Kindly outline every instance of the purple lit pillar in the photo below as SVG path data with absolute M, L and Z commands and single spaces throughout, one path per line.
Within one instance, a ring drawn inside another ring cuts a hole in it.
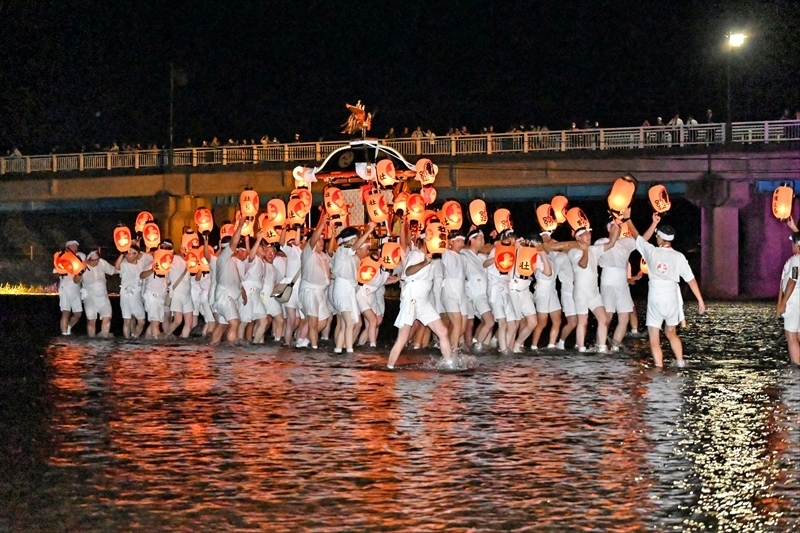
M 743 290 L 748 296 L 760 298 L 776 298 L 779 286 L 782 267 L 791 254 L 791 244 L 788 239 L 791 233 L 785 222 L 778 221 L 772 214 L 772 195 L 760 194 L 754 196 L 752 204 L 742 212 L 743 236 L 742 264 Z M 793 217 L 798 217 L 796 208 Z
M 702 273 L 700 278 L 704 296 L 712 298 L 736 298 L 739 294 L 739 209 L 735 207 L 706 207 L 701 210 Z

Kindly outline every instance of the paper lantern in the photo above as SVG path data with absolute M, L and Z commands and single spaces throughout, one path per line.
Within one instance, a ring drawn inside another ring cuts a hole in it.
M 239 207 L 242 214 L 246 220 L 255 220 L 259 210 L 259 198 L 257 192 L 247 187 L 240 195 L 239 202 Z
M 311 191 L 309 189 L 301 187 L 302 188 L 297 188 L 292 191 L 290 198 L 299 198 L 303 203 L 305 207 L 303 216 L 305 217 L 311 209 L 313 202 Z
M 76 275 L 82 272 L 85 266 L 82 260 L 70 250 L 63 250 L 56 255 L 54 262 L 57 271 L 61 272 L 62 271 L 70 275 Z
M 280 240 L 280 234 L 277 229 L 274 225 L 267 224 L 266 226 L 261 226 L 260 230 L 263 240 L 269 243 L 278 243 Z
M 378 260 L 370 255 L 368 255 L 361 260 L 357 270 L 357 283 L 362 284 L 370 282 L 380 270 L 381 264 Z
M 423 186 L 420 191 L 420 195 L 421 195 L 426 205 L 430 205 L 435 202 L 437 197 L 437 193 L 436 189 L 432 186 L 428 185 L 429 186 Z
M 519 277 L 529 277 L 533 276 L 538 256 L 538 252 L 534 247 L 521 247 L 517 249 L 515 267 L 515 275 Z
M 365 204 L 365 208 L 371 221 L 376 223 L 383 223 L 388 219 L 389 209 L 388 205 L 384 196 L 380 191 L 375 190 L 373 193 L 368 196 Z
M 268 201 L 266 212 L 268 220 L 275 226 L 281 226 L 284 224 L 286 217 L 286 207 L 282 199 L 274 198 Z
M 620 233 L 619 238 L 622 238 L 633 237 L 632 233 L 631 233 L 627 223 L 625 223 L 620 226 Z
M 174 255 L 172 250 L 157 249 L 154 253 L 153 260 L 153 265 L 152 265 L 154 273 L 158 276 L 165 276 L 170 270 Z
M 200 254 L 198 250 L 188 250 L 185 254 L 185 260 L 188 273 L 194 275 L 201 271 L 201 267 Z
M 257 221 L 258 227 L 260 231 L 264 229 L 266 227 L 272 225 L 272 223 L 268 220 L 266 212 L 263 212 L 257 217 Z
M 396 176 L 394 164 L 390 159 L 383 159 L 378 161 L 376 165 L 378 182 L 385 187 L 391 187 L 396 181 Z
M 328 186 L 324 190 L 323 196 L 324 206 L 327 213 L 330 216 L 342 214 L 346 211 L 346 204 L 344 196 L 341 190 L 335 187 Z
M 409 194 L 407 201 L 407 206 L 408 216 L 410 220 L 414 220 L 418 222 L 422 222 L 426 206 L 424 200 L 420 194 Z
M 556 219 L 559 224 L 566 222 L 566 217 L 568 209 L 568 200 L 565 196 L 561 195 L 557 195 L 552 199 L 550 203 L 554 211 Z
M 304 209 L 305 207 L 302 200 L 298 198 L 289 199 L 287 206 L 286 219 L 287 224 L 291 226 L 298 225 L 302 225 L 304 222 L 305 214 Z
M 126 252 L 130 249 L 132 242 L 132 238 L 130 230 L 124 225 L 120 224 L 114 229 L 113 236 L 115 245 L 118 251 L 122 252 Z
M 286 237 L 284 242 L 288 243 L 290 240 L 294 239 L 296 244 L 299 245 L 300 243 L 300 228 L 294 229 L 281 229 L 280 231 L 281 235 L 286 230 Z
M 435 180 L 437 169 L 430 160 L 426 158 L 419 159 L 415 166 L 417 174 L 415 179 L 421 182 L 423 186 L 433 184 Z
M 433 223 L 428 225 L 427 226 L 425 232 L 425 241 L 428 253 L 435 254 L 442 254 L 447 248 L 447 233 L 443 224 L 439 223 Z
M 59 262 L 59 258 L 62 252 L 58 250 L 54 255 L 53 262 L 55 271 L 59 275 L 64 275 L 69 274 L 65 267 L 65 265 Z
M 552 232 L 557 228 L 558 224 L 555 212 L 551 204 L 546 203 L 539 206 L 536 211 L 538 222 L 542 231 L 547 231 Z
M 648 266 L 644 258 L 645 257 L 641 257 L 640 262 L 640 272 L 643 274 L 649 274 Z
M 480 226 L 485 224 L 489 221 L 488 213 L 485 202 L 481 199 L 474 199 L 469 206 L 470 215 L 473 225 Z
M 391 271 L 399 266 L 401 259 L 401 248 L 398 242 L 389 241 L 389 242 L 384 243 L 381 249 L 381 265 L 387 270 Z
M 460 203 L 454 200 L 451 200 L 444 203 L 442 210 L 443 222 L 448 230 L 457 230 L 461 229 L 463 222 L 463 212 Z
M 429 224 L 436 223 L 441 223 L 442 221 L 439 213 L 435 211 L 431 210 L 426 210 L 423 214 L 421 222 L 422 226 L 426 228 Z
M 614 217 L 620 218 L 626 209 L 629 207 L 635 193 L 637 183 L 635 179 L 632 175 L 628 174 L 615 180 L 607 199 L 609 210 Z
M 134 231 L 137 233 L 142 233 L 144 227 L 148 222 L 152 222 L 154 219 L 153 215 L 149 212 L 145 211 L 141 211 L 137 216 L 135 220 L 135 224 Z
M 573 207 L 567 211 L 567 221 L 574 232 L 575 231 L 580 228 L 590 228 L 590 222 L 584 212 L 578 207 Z
M 510 272 L 515 265 L 515 248 L 514 244 L 502 244 L 494 248 L 495 256 L 495 266 L 500 273 L 503 274 Z
M 505 230 L 512 229 L 511 219 L 511 215 L 509 209 L 502 208 L 495 211 L 493 218 L 496 231 L 499 233 Z
M 226 223 L 221 226 L 220 231 L 220 240 L 226 237 L 232 237 L 235 231 L 235 226 L 230 223 Z
M 200 245 L 200 241 L 198 236 L 193 230 L 189 229 L 182 235 L 181 244 L 181 250 L 189 250 L 193 248 L 198 248 Z
M 240 234 L 241 236 L 245 236 L 254 237 L 255 219 L 245 218 L 243 222 L 242 222 Z M 236 220 L 237 224 L 241 219 L 242 221 L 242 216 L 241 212 L 237 211 L 236 216 Z
M 147 250 L 152 250 L 158 247 L 161 241 L 160 231 L 159 226 L 152 222 L 149 222 L 144 225 L 142 232 L 144 244 Z
M 791 217 L 793 198 L 794 200 L 794 191 L 791 185 L 785 183 L 776 188 L 773 194 L 772 208 L 773 214 L 777 219 L 783 221 L 788 219 Z
M 205 207 L 201 206 L 196 211 L 194 217 L 195 224 L 199 233 L 206 235 L 212 231 L 214 226 L 214 222 L 212 212 Z
M 200 271 L 204 273 L 206 273 L 210 272 L 210 265 L 207 259 L 204 256 L 200 258 Z
M 651 187 L 648 191 L 648 195 L 651 205 L 656 213 L 665 213 L 671 208 L 671 204 L 668 193 L 665 186 L 660 184 L 658 184 Z
M 406 192 L 402 192 L 394 197 L 393 202 L 393 209 L 395 213 L 402 212 L 401 214 L 405 214 L 407 208 L 407 204 L 410 193 Z

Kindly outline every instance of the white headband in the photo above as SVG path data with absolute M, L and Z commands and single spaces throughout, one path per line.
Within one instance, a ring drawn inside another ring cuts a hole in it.
M 78 241 L 74 240 L 69 240 L 71 241 L 67 241 L 65 245 L 65 248 L 70 246 L 71 245 L 79 246 L 79 245 Z
M 466 240 L 466 237 L 463 235 L 459 234 L 449 238 L 449 240 L 454 240 L 452 241 L 459 240 Z
M 656 230 L 656 235 L 663 240 L 667 242 L 669 242 L 673 241 L 674 237 L 674 235 L 668 235 L 660 230 Z
M 543 231 L 538 234 L 540 235 L 545 235 L 550 236 L 552 235 L 552 231 Z
M 342 237 L 337 238 L 337 244 L 343 244 L 351 241 L 352 240 L 356 239 L 356 235 L 352 235 L 345 238 L 340 238 Z
M 590 228 L 580 227 L 582 228 L 578 228 L 575 232 L 575 237 L 577 237 L 587 232 L 591 232 L 592 231 L 591 228 Z

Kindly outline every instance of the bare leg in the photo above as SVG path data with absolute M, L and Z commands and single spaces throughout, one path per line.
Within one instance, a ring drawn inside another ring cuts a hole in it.
M 518 347 L 522 348 L 527 339 L 538 325 L 537 314 L 533 314 L 525 317 L 520 322 L 519 329 L 516 340 L 514 343 L 514 348 Z M 534 343 L 532 347 L 537 346 Z
M 239 323 L 240 323 L 239 319 L 231 319 L 229 321 L 226 338 L 229 343 L 234 344 L 236 343 L 238 337 Z
M 676 326 L 665 326 L 665 334 L 668 340 L 669 340 L 670 346 L 679 364 L 683 364 L 683 353 L 682 342 L 677 332 Z
M 286 307 L 286 315 L 284 330 L 284 342 L 287 346 L 291 346 L 293 337 L 294 331 L 297 327 L 299 322 L 296 309 L 288 307 Z
M 649 341 L 654 363 L 656 367 L 663 367 L 663 353 L 660 344 L 660 329 L 652 326 L 648 326 Z
M 596 345 L 600 347 L 606 346 L 607 340 L 608 324 L 609 320 L 606 312 L 604 306 L 600 306 L 592 310 L 592 311 L 598 323 L 596 338 Z M 588 315 L 587 317 L 587 325 L 588 323 Z
M 785 335 L 787 340 L 788 349 L 791 362 L 796 365 L 800 365 L 800 335 L 795 332 L 785 331 Z
M 476 332 L 475 338 L 479 343 L 486 344 L 486 343 L 491 335 L 495 322 L 494 317 L 490 310 L 481 315 L 481 320 L 480 325 Z
M 307 318 L 308 328 L 308 338 L 310 342 L 310 346 L 314 348 L 318 347 L 319 327 L 319 321 L 318 317 L 309 315 Z
M 255 325 L 253 335 L 253 342 L 257 344 L 264 344 L 264 337 L 268 321 L 268 320 L 265 316 L 264 318 L 260 318 L 255 321 Z
M 96 319 L 92 319 L 94 320 L 87 320 L 87 333 L 89 337 L 95 337 L 96 335 Z
M 576 344 L 578 348 L 585 348 L 585 338 L 588 326 L 588 314 L 577 314 L 576 340 Z
M 567 337 L 577 328 L 578 322 L 578 315 L 571 315 L 566 317 L 566 324 L 564 325 L 559 338 L 560 341 L 566 341 Z
M 131 325 L 132 319 L 128 318 L 130 319 L 123 319 L 123 337 L 126 338 L 130 338 L 131 336 Z
M 106 337 L 110 336 L 111 318 L 112 317 L 103 317 L 101 320 L 101 336 Z
M 388 368 L 392 369 L 393 368 L 409 337 L 411 330 L 411 326 L 407 325 L 403 325 L 398 331 L 396 340 L 390 352 L 387 364 Z
M 450 346 L 458 346 L 459 339 L 463 331 L 463 325 L 462 316 L 460 312 L 453 313 L 449 312 L 447 314 L 450 325 L 448 336 L 449 335 L 448 339 Z
M 613 335 L 613 339 L 616 344 L 620 344 L 624 338 L 627 328 L 631 314 L 632 313 L 617 313 L 618 323 L 616 327 Z M 609 315 L 609 322 L 610 320 L 610 313 Z

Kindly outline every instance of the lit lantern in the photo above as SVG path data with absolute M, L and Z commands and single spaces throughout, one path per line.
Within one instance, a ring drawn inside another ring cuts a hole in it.
M 291 226 L 294 225 L 303 225 L 305 216 L 304 209 L 305 207 L 302 200 L 298 198 L 289 199 L 287 206 L 287 224 Z
M 198 250 L 188 250 L 185 255 L 186 266 L 188 273 L 194 275 L 201 271 L 201 266 L 200 255 Z
M 396 181 L 396 177 L 395 168 L 392 161 L 389 159 L 382 159 L 376 163 L 378 183 L 385 187 L 391 187 Z
M 220 240 L 226 237 L 232 237 L 235 231 L 235 226 L 230 223 L 226 223 L 221 226 L 220 231 Z
M 433 186 L 429 185 L 427 186 L 423 186 L 420 191 L 420 194 L 425 202 L 426 205 L 429 205 L 435 202 L 437 197 L 437 191 Z
M 268 202 L 266 211 L 267 215 L 267 219 L 275 226 L 281 226 L 284 224 L 286 217 L 286 207 L 283 201 L 279 198 L 273 198 Z
M 509 273 L 515 266 L 515 252 L 516 252 L 514 244 L 502 244 L 494 248 L 495 256 L 495 266 L 500 273 L 503 274 Z
M 246 236 L 253 237 L 254 235 L 255 219 L 246 218 L 242 224 L 240 233 L 242 236 Z M 238 223 L 242 218 L 241 212 L 237 211 L 236 216 L 236 222 Z
M 621 225 L 619 238 L 633 237 L 633 236 L 629 229 L 628 224 L 625 223 Z
M 194 219 L 198 232 L 202 234 L 207 235 L 213 230 L 214 224 L 213 216 L 210 210 L 202 206 L 195 211 Z
M 263 212 L 257 217 L 257 221 L 259 230 L 263 230 L 266 226 L 271 225 L 267 218 L 267 212 Z
M 580 228 L 590 228 L 590 222 L 584 212 L 578 207 L 573 207 L 567 211 L 567 221 L 574 232 L 575 231 Z
M 426 206 L 424 200 L 420 194 L 412 194 L 408 196 L 407 203 L 407 207 L 408 215 L 410 220 L 415 220 L 418 222 L 422 222 Z
M 428 253 L 435 254 L 442 254 L 447 248 L 447 233 L 444 225 L 437 223 L 432 223 L 427 226 L 425 232 L 425 241 Z
M 137 233 L 142 233 L 144 228 L 145 224 L 154 220 L 153 216 L 150 212 L 142 211 L 137 216 L 135 220 L 135 224 L 134 231 Z
M 201 245 L 197 234 L 193 230 L 189 229 L 182 235 L 181 244 L 181 250 L 188 250 L 193 248 L 197 248 Z
M 395 196 L 393 200 L 393 209 L 396 215 L 399 211 L 405 214 L 407 208 L 407 204 L 410 193 L 406 192 L 401 192 Z
M 791 217 L 793 198 L 794 200 L 794 191 L 791 185 L 787 184 L 783 184 L 776 188 L 773 194 L 772 208 L 773 214 L 777 219 L 783 221 L 788 219 Z
M 328 186 L 324 189 L 323 198 L 324 204 L 326 211 L 329 216 L 345 214 L 346 209 L 346 204 L 344 196 L 341 190 L 335 187 Z
M 422 158 L 416 162 L 415 166 L 417 174 L 416 179 L 420 181 L 423 186 L 433 184 L 436 176 L 437 168 L 428 158 Z
M 307 215 L 310 210 L 312 206 L 313 202 L 311 191 L 307 188 L 301 187 L 293 190 L 290 197 L 293 198 L 295 197 L 301 199 L 305 207 L 305 212 L 303 216 Z
M 649 274 L 648 266 L 644 258 L 645 257 L 641 257 L 640 262 L 640 272 L 643 274 Z
M 200 258 L 200 271 L 206 273 L 210 272 L 210 265 L 207 259 L 204 256 Z
M 289 230 L 290 229 L 281 230 L 281 232 L 286 231 L 286 237 L 284 242 L 288 242 L 294 238 L 296 244 L 300 245 L 300 228 L 295 228 L 297 229 Z
M 472 222 L 475 226 L 480 226 L 488 223 L 489 218 L 485 202 L 481 199 L 474 199 L 470 204 L 469 209 Z
M 269 243 L 277 243 L 280 239 L 280 235 L 277 230 L 275 226 L 268 224 L 265 226 L 261 226 L 261 233 L 263 240 Z
M 658 184 L 651 187 L 648 192 L 648 195 L 651 205 L 656 213 L 665 213 L 671 208 L 671 204 L 668 193 L 665 186 L 660 184 Z
M 361 260 L 357 272 L 357 280 L 359 284 L 362 284 L 370 282 L 380 270 L 381 263 L 370 255 L 368 255 Z
M 157 248 L 161 241 L 160 230 L 156 224 L 152 222 L 147 222 L 144 226 L 142 231 L 143 239 L 145 246 L 147 250 L 151 250 Z
M 58 275 L 64 275 L 68 274 L 68 272 L 63 264 L 58 260 L 62 252 L 58 250 L 54 255 L 53 261 L 55 270 Z
M 240 211 L 246 220 L 253 221 L 257 215 L 259 210 L 259 198 L 257 192 L 248 187 L 240 194 L 239 205 Z
M 566 217 L 568 209 L 568 200 L 565 196 L 561 195 L 557 195 L 552 199 L 550 203 L 554 211 L 556 219 L 559 224 L 566 222 L 567 218 Z
M 509 209 L 502 208 L 495 211 L 493 218 L 496 231 L 499 233 L 505 230 L 512 229 L 511 219 L 511 215 Z
M 430 224 L 435 223 L 440 223 L 441 219 L 440 214 L 435 211 L 431 210 L 427 210 L 423 213 L 422 220 L 422 226 L 426 227 Z
M 370 220 L 376 224 L 386 222 L 389 214 L 389 208 L 383 194 L 379 191 L 376 190 L 368 196 L 365 206 Z
M 373 183 L 368 183 L 363 185 L 359 187 L 361 202 L 366 203 L 368 195 L 372 193 L 375 187 Z
M 446 201 L 442 208 L 443 222 L 448 230 L 457 230 L 461 229 L 463 222 L 463 212 L 460 203 L 454 200 Z
M 519 277 L 529 277 L 533 276 L 538 256 L 536 248 L 524 246 L 517 249 L 515 267 L 515 275 Z
M 170 270 L 174 256 L 173 251 L 169 250 L 158 249 L 154 252 L 153 263 L 153 271 L 158 276 L 165 276 Z
M 55 264 L 56 270 L 60 272 L 62 271 L 70 275 L 76 275 L 82 272 L 85 266 L 82 260 L 70 250 L 63 250 L 56 255 L 55 260 Z
M 399 266 L 401 259 L 401 248 L 399 243 L 390 241 L 385 243 L 384 243 L 381 249 L 381 265 L 387 270 L 391 271 Z
M 120 224 L 114 229 L 113 236 L 115 245 L 118 251 L 122 252 L 126 252 L 130 249 L 132 242 L 132 238 L 130 230 L 124 225 Z
M 551 204 L 546 203 L 539 206 L 536 211 L 538 222 L 542 230 L 552 232 L 557 228 L 558 224 L 555 212 Z
M 607 199 L 609 210 L 614 217 L 620 218 L 626 209 L 629 207 L 635 193 L 637 183 L 635 179 L 632 175 L 628 174 L 615 180 Z

